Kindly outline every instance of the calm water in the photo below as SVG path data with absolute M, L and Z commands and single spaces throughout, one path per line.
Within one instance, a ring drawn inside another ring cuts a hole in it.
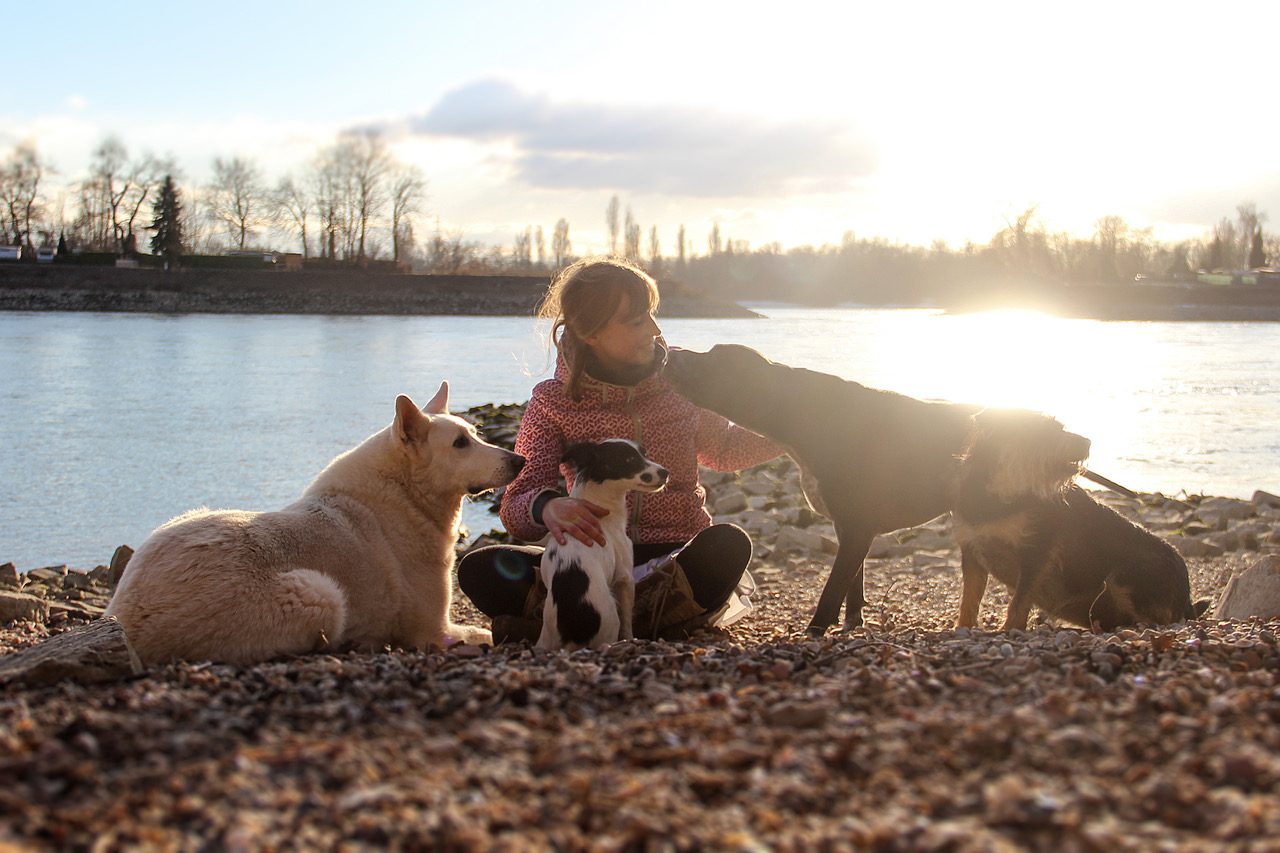
M 522 318 L 244 316 L 6 313 L 0 315 L 0 562 L 12 560 L 23 570 L 58 562 L 86 568 L 107 561 L 116 544 L 138 545 L 153 527 L 194 506 L 274 509 L 294 499 L 329 459 L 390 422 L 397 392 L 425 403 L 442 377 L 450 379 L 455 409 L 479 402 L 522 401 L 550 364 L 531 321 Z M 1041 409 L 1094 440 L 1091 468 L 1137 490 L 1249 496 L 1256 487 L 1280 493 L 1280 326 L 1272 324 L 1173 323 L 1106 323 L 1015 314 L 948 316 L 925 310 L 769 308 L 770 320 L 665 320 L 662 324 L 670 343 L 699 350 L 719 341 L 749 343 L 773 358 L 915 395 Z M 493 517 L 476 508 L 467 515 L 472 529 L 487 529 Z

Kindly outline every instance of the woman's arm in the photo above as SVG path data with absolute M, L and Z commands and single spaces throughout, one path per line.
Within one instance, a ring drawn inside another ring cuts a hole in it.
M 699 409 L 699 419 L 696 437 L 697 456 L 700 464 L 718 471 L 737 471 L 770 460 L 787 452 L 785 448 L 764 437 L 733 423 L 724 417 L 704 409 Z
M 547 528 L 532 518 L 533 503 L 543 492 L 559 490 L 559 467 L 563 449 L 563 438 L 558 426 L 551 417 L 539 391 L 536 387 L 521 420 L 514 447 L 515 452 L 525 457 L 526 462 L 519 475 L 505 490 L 500 505 L 500 517 L 507 531 L 518 539 L 532 542 L 540 539 L 547 534 Z

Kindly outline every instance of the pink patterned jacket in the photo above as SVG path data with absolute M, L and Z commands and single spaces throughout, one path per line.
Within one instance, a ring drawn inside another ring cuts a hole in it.
M 576 402 L 567 396 L 568 365 L 559 357 L 554 378 L 538 383 L 526 408 L 515 442 L 515 451 L 525 456 L 528 462 L 501 498 L 500 516 L 508 532 L 524 541 L 537 541 L 547 534 L 546 528 L 534 522 L 531 513 L 535 499 L 543 492 L 557 490 L 563 449 L 576 442 L 626 438 L 640 442 L 649 457 L 670 471 L 668 486 L 661 492 L 644 494 L 633 492 L 628 496 L 628 535 L 637 544 L 684 543 L 712 523 L 705 506 L 706 491 L 698 481 L 698 463 L 720 471 L 739 470 L 773 458 L 786 451 L 768 440 L 690 402 L 678 395 L 660 371 L 633 386 L 611 385 L 584 375 L 581 381 L 582 399 Z M 565 471 L 567 486 L 572 489 L 572 471 Z

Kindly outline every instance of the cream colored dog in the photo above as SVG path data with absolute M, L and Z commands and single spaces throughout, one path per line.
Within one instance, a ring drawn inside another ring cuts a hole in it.
M 132 558 L 105 614 L 119 619 L 131 643 L 145 663 L 184 659 L 245 663 L 326 648 L 379 649 L 387 645 L 415 648 L 459 642 L 491 642 L 489 630 L 450 623 L 451 573 L 463 497 L 510 483 L 524 463 L 523 457 L 481 441 L 469 424 L 447 413 L 448 385 L 444 383 L 422 412 L 407 396 L 396 397 L 394 422 L 329 464 L 296 502 L 277 512 L 196 509 L 156 529 Z

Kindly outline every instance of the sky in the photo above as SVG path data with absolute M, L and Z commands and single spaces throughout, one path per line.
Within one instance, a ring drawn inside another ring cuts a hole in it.
M 209 180 L 213 157 L 251 158 L 271 181 L 302 169 L 344 130 L 377 130 L 399 159 L 420 166 L 427 180 L 427 222 L 474 241 L 507 244 L 529 224 L 549 232 L 564 217 L 577 254 L 607 249 L 606 206 L 615 193 L 647 234 L 653 225 L 668 248 L 682 223 L 699 251 L 714 224 L 729 239 L 786 246 L 836 244 L 846 232 L 916 245 L 982 243 L 1033 204 L 1045 228 L 1088 236 L 1097 218 L 1114 214 L 1166 241 L 1198 237 L 1246 201 L 1280 224 L 1280 102 L 1274 57 L 1280 34 L 1280 3 L 1015 2 L 923 3 L 737 2 L 383 2 L 74 2 L 46 26 L 26 27 L 4 47 L 10 83 L 0 104 L 0 156 L 30 140 L 66 183 L 83 177 L 97 143 L 114 134 L 135 154 L 171 156 L 188 184 Z

